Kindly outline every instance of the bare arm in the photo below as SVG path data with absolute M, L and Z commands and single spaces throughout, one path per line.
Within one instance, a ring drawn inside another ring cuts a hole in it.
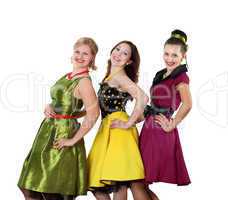
M 126 128 L 128 128 L 134 125 L 137 121 L 143 114 L 145 105 L 147 104 L 149 98 L 148 97 L 141 88 L 140 88 L 132 81 L 125 75 L 117 75 L 116 77 L 116 81 L 117 81 L 120 88 L 125 91 L 129 93 L 136 101 L 133 111 L 130 116 L 128 121 L 126 124 Z
M 97 120 L 97 119 L 99 116 L 100 111 L 99 110 L 98 100 L 97 98 L 90 79 L 84 78 L 79 83 L 78 87 L 78 91 L 83 102 L 85 108 L 86 114 L 84 118 L 80 128 L 77 132 L 72 139 L 73 139 L 74 143 L 78 142 L 85 134 L 89 132 L 89 131 L 93 126 Z
M 181 99 L 182 104 L 181 105 L 173 120 L 175 127 L 184 119 L 191 109 L 192 107 L 192 100 L 190 91 L 189 86 L 190 85 L 183 83 L 181 83 L 177 85 L 177 90 L 179 91 Z
M 55 142 L 54 145 L 55 148 L 60 149 L 64 147 L 65 146 L 72 146 L 76 143 L 83 138 L 84 134 L 85 136 L 93 126 L 99 116 L 100 111 L 99 110 L 98 100 L 92 85 L 91 80 L 84 78 L 85 79 L 81 79 L 76 89 L 74 90 L 77 90 L 77 94 L 79 94 L 83 102 L 85 108 L 86 114 L 80 127 L 76 134 L 70 139 L 61 139 Z
M 189 85 L 184 83 L 181 83 L 177 85 L 177 90 L 179 91 L 182 103 L 175 116 L 173 120 L 169 120 L 163 115 L 162 114 L 158 115 L 155 116 L 155 121 L 159 124 L 160 124 L 164 131 L 169 132 L 175 128 L 186 116 L 188 114 L 192 107 L 192 101 Z

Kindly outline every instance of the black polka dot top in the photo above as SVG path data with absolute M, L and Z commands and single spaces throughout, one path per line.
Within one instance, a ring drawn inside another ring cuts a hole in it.
M 102 83 L 100 83 L 100 88 L 98 92 L 99 105 L 100 105 L 101 112 L 102 118 L 105 118 L 107 114 L 111 114 L 111 113 L 119 111 L 124 111 L 125 113 L 125 107 L 128 100 L 132 98 L 130 94 L 126 92 L 119 91 L 116 87 L 112 87 L 107 84 L 109 83 L 104 82 Z

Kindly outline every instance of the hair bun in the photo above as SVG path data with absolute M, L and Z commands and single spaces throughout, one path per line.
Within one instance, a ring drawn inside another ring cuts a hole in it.
M 176 29 L 177 30 L 172 31 L 171 36 L 171 38 L 175 38 L 179 39 L 186 44 L 187 40 L 187 36 L 186 33 L 180 30 Z

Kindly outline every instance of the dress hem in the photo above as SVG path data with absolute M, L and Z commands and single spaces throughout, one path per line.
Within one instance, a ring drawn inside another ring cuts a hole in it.
M 29 187 L 21 186 L 18 184 L 17 186 L 22 189 L 25 189 L 33 192 L 44 193 L 55 194 L 66 195 L 70 195 L 75 197 L 80 196 L 87 195 L 87 191 L 83 193 L 74 194 L 70 193 L 66 193 L 58 191 L 53 191 L 55 190 L 49 191 L 51 190 L 47 191 L 49 190 L 41 190 L 33 187 Z
M 159 183 L 163 183 L 172 184 L 179 186 L 186 186 L 190 184 L 191 184 L 191 182 L 181 183 L 174 182 L 170 181 L 162 180 L 157 180 L 151 181 L 149 180 L 145 180 L 146 185 L 147 184 Z

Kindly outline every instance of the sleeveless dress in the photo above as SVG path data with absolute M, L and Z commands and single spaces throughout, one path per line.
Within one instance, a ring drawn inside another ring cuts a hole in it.
M 102 117 L 102 121 L 95 139 L 88 157 L 89 184 L 89 190 L 98 190 L 106 192 L 111 192 L 114 190 L 118 189 L 118 186 L 123 184 L 125 185 L 134 180 L 144 179 L 144 169 L 138 145 L 138 133 L 136 127 L 132 127 L 128 129 L 121 129 L 117 128 L 111 129 L 110 126 L 113 120 L 118 119 L 124 121 L 128 121 L 129 116 L 127 114 L 125 110 L 126 103 L 131 97 L 129 93 L 120 91 L 114 87 L 110 87 L 107 82 L 102 82 L 98 92 L 98 96 Z
M 186 73 L 187 69 L 185 65 L 181 65 L 174 70 L 169 76 L 164 79 L 163 80 L 163 76 L 166 71 L 166 68 L 158 72 L 155 77 L 150 91 L 151 95 L 151 105 L 153 112 L 149 112 L 145 120 L 140 136 L 140 149 L 145 169 L 145 183 L 161 182 L 170 183 L 180 185 L 186 185 L 190 184 L 190 180 L 187 169 L 185 163 L 178 132 L 177 128 L 168 133 L 165 132 L 154 120 L 154 114 L 158 114 L 160 109 L 167 110 L 171 110 L 172 112 L 166 112 L 166 116 L 169 118 L 171 117 L 172 113 L 177 110 L 181 102 L 180 93 L 176 90 L 176 86 L 180 83 L 184 83 L 189 84 L 189 79 Z
M 62 138 L 71 138 L 76 133 L 80 126 L 76 119 L 67 119 L 45 118 L 42 122 L 39 129 L 31 149 L 27 157 L 24 162 L 23 168 L 19 180 L 18 185 L 20 188 L 28 190 L 32 196 L 40 193 L 59 194 L 66 200 L 68 195 L 72 196 L 85 195 L 87 192 L 86 159 L 86 153 L 83 139 L 71 147 L 64 148 L 61 150 L 54 149 L 53 144 L 54 140 Z M 82 77 L 76 77 L 70 80 L 65 75 L 57 81 L 51 89 L 52 106 L 55 112 L 60 115 L 69 115 L 74 116 L 80 113 L 83 103 L 81 99 L 78 99 L 73 96 L 73 91 Z

